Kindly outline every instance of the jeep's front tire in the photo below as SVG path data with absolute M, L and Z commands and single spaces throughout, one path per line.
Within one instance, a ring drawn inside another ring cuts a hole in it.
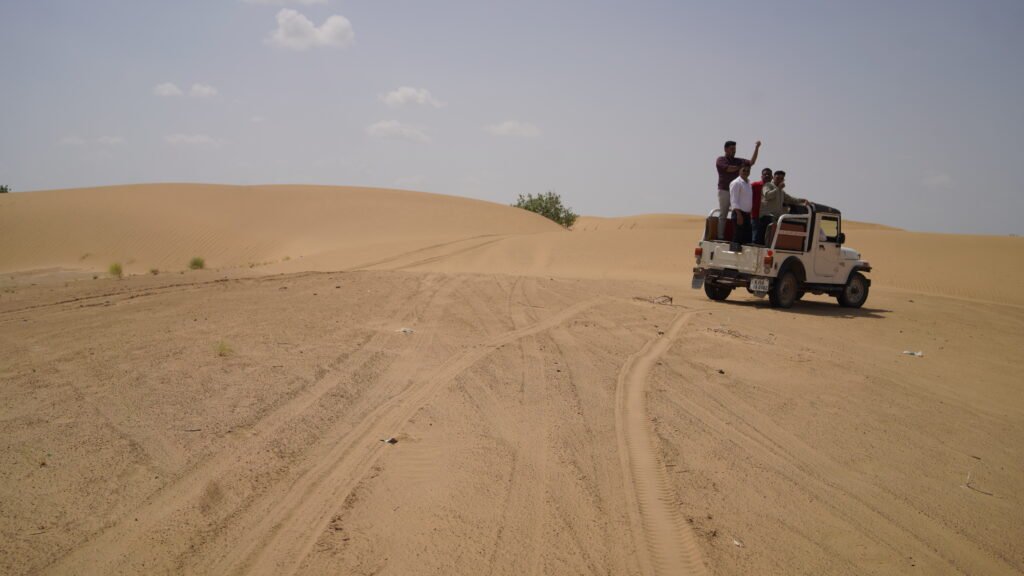
M 864 275 L 859 272 L 854 272 L 850 276 L 842 291 L 837 297 L 838 302 L 841 306 L 851 308 L 860 308 L 867 300 L 869 289 L 868 283 Z
M 800 291 L 800 283 L 795 273 L 788 269 L 777 277 L 769 292 L 769 299 L 772 307 L 782 308 L 786 309 L 791 308 L 798 299 Z
M 731 287 L 724 286 L 711 282 L 704 282 L 704 290 L 708 298 L 715 301 L 722 301 L 726 300 L 732 291 Z

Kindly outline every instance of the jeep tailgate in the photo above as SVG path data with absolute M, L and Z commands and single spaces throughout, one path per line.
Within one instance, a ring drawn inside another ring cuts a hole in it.
M 742 252 L 731 252 L 729 243 L 702 241 L 701 245 L 703 250 L 700 266 L 704 268 L 723 268 L 734 269 L 740 272 L 755 274 L 758 270 L 758 266 L 763 260 L 763 254 L 764 248 L 749 245 L 743 246 Z

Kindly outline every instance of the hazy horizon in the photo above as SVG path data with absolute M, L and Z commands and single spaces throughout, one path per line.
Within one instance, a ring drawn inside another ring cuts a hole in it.
M 555 190 L 580 214 L 600 216 L 664 213 L 702 214 L 715 207 L 713 164 L 727 138 L 739 141 L 739 156 L 749 157 L 758 138 L 765 143 L 757 166 L 788 170 L 789 192 L 837 207 L 853 219 L 924 231 L 1020 235 L 1021 195 L 1001 181 L 1023 123 L 1024 78 L 1015 59 L 1024 49 L 1016 24 L 1024 20 L 1024 4 L 1008 2 L 922 2 L 823 5 L 811 2 L 686 6 L 671 2 L 486 4 L 454 1 L 428 5 L 402 0 L 386 4 L 329 0 L 224 0 L 216 2 L 129 3 L 104 0 L 85 4 L 66 1 L 3 4 L 0 16 L 12 26 L 0 40 L 0 70 L 7 86 L 0 114 L 0 182 L 20 191 L 155 182 L 348 185 L 413 189 L 511 203 L 517 195 Z

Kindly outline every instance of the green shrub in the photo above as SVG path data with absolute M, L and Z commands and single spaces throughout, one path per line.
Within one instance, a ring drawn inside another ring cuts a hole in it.
M 193 257 L 189 263 L 189 268 L 193 270 L 199 270 L 205 268 L 205 260 L 200 257 Z
M 159 270 L 157 268 L 153 268 L 149 270 L 149 272 L 150 274 L 155 276 L 159 274 Z
M 520 194 L 516 203 L 511 206 L 534 212 L 558 223 L 567 228 L 571 227 L 578 217 L 571 209 L 563 205 L 561 197 L 552 191 L 536 195 L 530 194 L 524 195 Z
M 7 185 L 0 185 L 0 193 L 9 193 L 11 188 Z
M 221 357 L 225 357 L 229 356 L 233 354 L 233 350 L 229 344 L 224 341 L 219 341 L 215 348 L 217 356 Z
M 114 263 L 109 266 L 108 271 L 110 275 L 119 279 L 123 277 L 123 266 L 119 263 Z

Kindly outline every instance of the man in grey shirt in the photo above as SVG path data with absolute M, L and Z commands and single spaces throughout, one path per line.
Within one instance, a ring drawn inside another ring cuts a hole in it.
M 764 244 L 766 231 L 769 224 L 777 221 L 781 216 L 789 213 L 788 206 L 806 206 L 809 201 L 788 195 L 785 191 L 785 171 L 779 170 L 774 173 L 772 182 L 765 184 L 762 191 L 759 224 L 757 228 L 757 236 L 754 240 L 754 244 Z

